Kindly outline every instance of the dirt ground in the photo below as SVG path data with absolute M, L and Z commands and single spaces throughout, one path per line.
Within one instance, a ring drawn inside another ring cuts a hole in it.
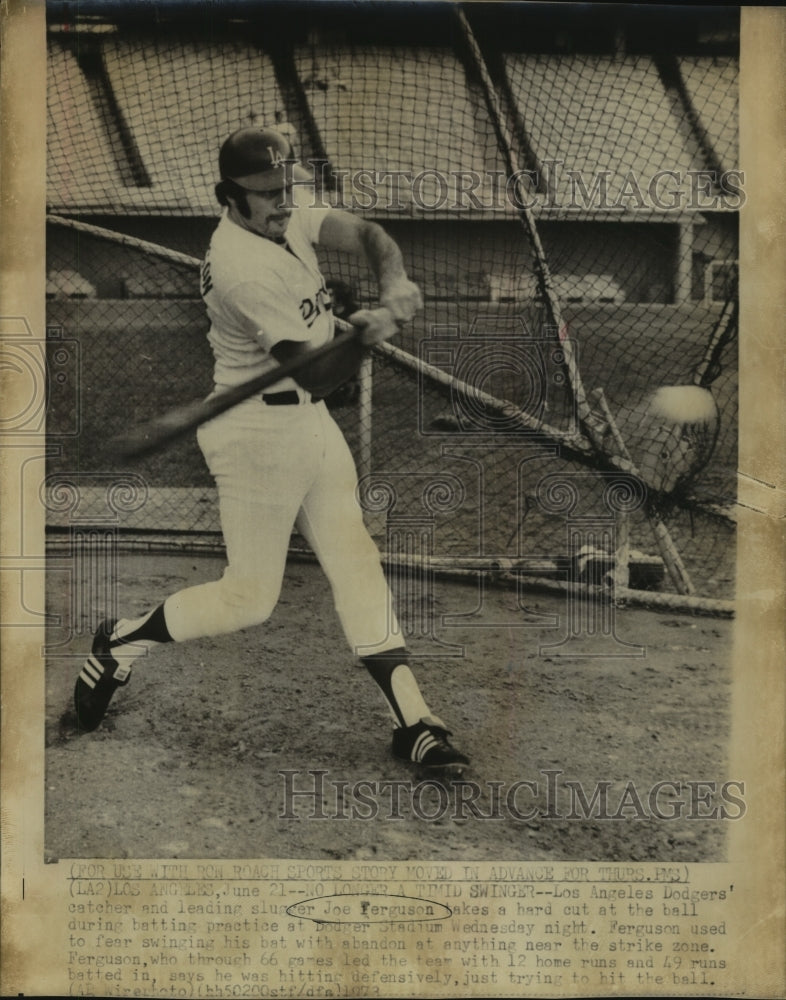
M 98 731 L 77 736 L 71 706 L 73 684 L 89 645 L 85 614 L 103 615 L 104 609 L 75 612 L 74 584 L 54 573 L 50 576 L 49 611 L 61 615 L 65 627 L 52 629 L 47 663 L 46 850 L 51 857 L 525 860 L 563 859 L 702 862 L 724 860 L 728 821 L 689 817 L 708 811 L 690 800 L 685 781 L 724 782 L 729 730 L 731 621 L 637 608 L 616 609 L 616 640 L 602 637 L 554 647 L 567 633 L 566 598 L 558 594 L 529 594 L 437 579 L 431 603 L 433 634 L 413 637 L 414 667 L 433 709 L 442 715 L 473 762 L 464 779 L 481 789 L 473 810 L 465 804 L 473 786 L 422 784 L 421 776 L 389 755 L 390 724 L 381 696 L 365 671 L 349 656 L 321 569 L 309 561 L 292 561 L 288 568 L 281 600 L 270 622 L 256 629 L 164 648 L 136 663 L 129 686 L 120 690 Z M 126 555 L 119 558 L 116 599 L 122 616 L 138 615 L 177 589 L 217 577 L 224 566 L 218 558 L 188 555 Z M 578 782 L 589 803 L 598 782 L 607 782 L 607 819 L 575 797 Z M 323 770 L 321 795 L 287 800 L 286 791 L 312 788 Z M 665 781 L 676 783 L 658 796 L 660 818 L 648 806 L 650 788 Z M 407 782 L 396 806 L 388 780 Z M 66 624 L 74 619 L 81 636 L 69 639 Z M 358 781 L 365 781 L 365 805 L 357 796 Z

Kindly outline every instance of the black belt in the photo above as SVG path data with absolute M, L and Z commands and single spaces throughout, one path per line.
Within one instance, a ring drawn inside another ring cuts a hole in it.
M 262 394 L 262 400 L 267 405 L 301 405 L 301 399 L 298 393 L 293 390 L 289 390 L 270 394 Z M 318 402 L 318 400 L 312 398 L 310 402 Z

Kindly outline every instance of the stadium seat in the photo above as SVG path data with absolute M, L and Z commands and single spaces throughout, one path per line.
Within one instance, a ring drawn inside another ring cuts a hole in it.
M 295 65 L 331 165 L 339 170 L 408 171 L 414 176 L 423 171 L 438 171 L 451 182 L 457 171 L 477 171 L 482 177 L 487 170 L 503 168 L 496 155 L 497 143 L 487 116 L 479 113 L 479 95 L 473 95 L 460 62 L 450 49 L 420 47 L 404 50 L 379 46 L 364 47 L 362 51 L 344 45 L 320 50 L 300 45 L 294 50 Z M 436 177 L 425 178 L 416 197 L 429 207 L 440 201 L 455 202 L 455 189 L 445 197 Z M 382 205 L 391 200 L 391 182 L 367 185 L 378 190 Z M 401 204 L 410 205 L 411 184 L 401 184 Z
M 591 302 L 610 303 L 619 303 L 625 301 L 625 294 L 623 290 L 612 276 L 605 274 L 586 274 L 581 276 L 567 275 L 555 275 L 553 281 L 555 291 L 559 300 L 564 303 L 587 303 Z
M 738 165 L 738 83 L 739 61 L 732 57 L 680 57 L 679 64 L 684 83 L 700 121 L 724 170 L 736 169 Z
M 636 205 L 620 198 L 627 176 L 632 173 L 644 191 L 652 175 L 665 168 L 681 173 L 700 166 L 690 137 L 681 131 L 652 57 L 580 55 L 569 57 L 515 53 L 504 55 L 504 65 L 510 88 L 539 163 L 549 160 L 562 161 L 556 193 L 557 204 L 568 205 L 572 191 L 566 171 L 579 171 L 590 192 L 595 175 L 608 170 L 608 202 L 635 209 Z
M 184 299 L 198 297 L 198 287 L 191 276 L 187 274 L 180 274 L 173 270 L 163 267 L 154 273 L 149 269 L 125 272 L 121 277 L 124 298 L 157 299 Z
M 103 53 L 112 88 L 145 163 L 151 173 L 153 199 L 161 206 L 184 201 L 190 209 L 210 213 L 217 211 L 212 189 L 217 181 L 217 156 L 221 143 L 231 131 L 261 118 L 272 122 L 284 106 L 269 56 L 242 41 L 179 41 L 169 44 L 150 39 L 141 45 L 135 40 L 111 37 L 104 42 Z M 143 191 L 136 191 L 133 196 L 140 205 L 148 199 Z
M 110 209 L 117 204 L 120 177 L 104 123 L 100 119 L 86 80 L 71 49 L 56 38 L 48 40 L 47 87 L 48 131 L 47 160 L 47 202 L 53 210 L 68 210 L 76 208 Z
M 83 299 L 96 297 L 96 288 L 77 271 L 67 268 L 58 268 L 48 272 L 46 282 L 46 295 L 47 299 L 56 298 L 62 298 Z

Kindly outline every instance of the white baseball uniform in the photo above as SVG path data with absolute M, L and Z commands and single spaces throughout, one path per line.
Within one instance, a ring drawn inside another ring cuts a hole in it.
M 356 494 L 357 478 L 349 448 L 326 406 L 290 379 L 282 379 L 268 391 L 250 398 L 200 427 L 197 438 L 217 485 L 228 563 L 222 579 L 178 592 L 138 620 L 106 619 L 99 627 L 73 692 L 77 727 L 87 733 L 99 727 L 115 691 L 130 679 L 130 661 L 161 644 L 228 632 L 263 622 L 272 613 L 279 596 L 291 532 L 295 524 L 311 545 L 328 578 L 345 636 L 385 696 L 394 724 L 392 751 L 395 757 L 458 774 L 469 759 L 450 745 L 446 726 L 432 714 L 411 671 L 377 550 L 364 525 Z M 230 205 L 216 228 L 202 269 L 201 288 L 211 322 L 209 337 L 215 356 L 215 381 L 217 391 L 246 381 L 275 365 L 276 345 L 295 341 L 313 348 L 329 343 L 335 331 L 329 298 L 314 249 L 331 210 L 313 210 L 304 203 L 309 193 L 295 188 L 296 206 L 291 216 L 269 211 L 272 203 L 237 200 L 237 186 L 273 198 L 286 176 L 282 166 L 292 145 L 274 131 L 251 127 L 234 132 L 218 153 L 222 183 L 215 189 L 220 202 Z M 333 217 L 324 232 L 329 245 L 357 247 L 379 274 L 383 316 L 371 314 L 361 336 L 368 343 L 395 332 L 394 319 L 410 319 L 421 294 L 406 278 L 398 249 L 381 229 Z M 286 231 L 286 241 L 261 235 Z M 254 231 L 238 223 L 244 213 Z
M 226 632 L 261 623 L 269 617 L 279 598 L 291 532 L 294 524 L 313 549 L 331 585 L 336 609 L 351 648 L 360 656 L 402 647 L 402 639 L 377 549 L 365 527 L 356 495 L 357 477 L 349 447 L 324 402 L 312 402 L 308 392 L 286 378 L 265 391 L 265 395 L 290 390 L 298 393 L 299 405 L 269 405 L 258 394 L 199 428 L 198 441 L 217 485 L 228 564 L 222 579 L 172 594 L 165 603 L 166 622 L 175 641 Z M 306 208 L 307 193 L 295 188 L 297 203 L 287 228 L 285 247 L 234 224 L 225 212 L 214 233 L 202 270 L 202 292 L 211 322 L 209 338 L 215 357 L 215 380 L 217 390 L 245 381 L 275 365 L 270 350 L 280 341 L 301 341 L 315 348 L 332 339 L 334 326 L 328 293 L 313 249 L 328 210 Z

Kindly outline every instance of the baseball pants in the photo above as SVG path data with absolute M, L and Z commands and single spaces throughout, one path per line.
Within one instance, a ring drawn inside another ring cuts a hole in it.
M 165 610 L 168 630 L 175 641 L 230 632 L 264 622 L 273 611 L 280 595 L 292 527 L 296 526 L 316 554 L 331 586 L 336 610 L 348 642 L 356 655 L 368 655 L 403 646 L 402 639 L 376 545 L 366 530 L 356 495 L 357 475 L 350 449 L 324 402 L 271 407 L 255 396 L 199 428 L 198 441 L 216 483 L 228 564 L 221 579 L 180 591 L 166 599 Z M 303 607 L 304 626 L 310 609 Z

